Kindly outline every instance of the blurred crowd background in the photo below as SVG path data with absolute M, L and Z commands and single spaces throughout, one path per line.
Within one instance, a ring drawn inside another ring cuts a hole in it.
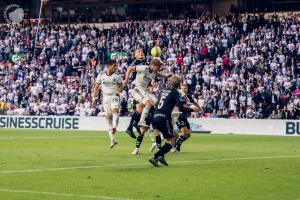
M 150 50 L 158 41 L 163 52 L 161 58 L 165 63 L 163 71 L 180 75 L 189 86 L 189 92 L 202 108 L 200 113 L 192 113 L 192 117 L 229 118 L 238 118 L 299 119 L 300 115 L 300 16 L 297 12 L 280 15 L 275 13 L 267 15 L 261 12 L 255 12 L 251 14 L 239 14 L 235 7 L 231 7 L 231 12 L 225 14 L 197 13 L 191 18 L 185 14 L 178 20 L 165 19 L 157 20 L 134 20 L 124 18 L 124 22 L 114 24 L 107 28 L 102 23 L 98 26 L 92 24 L 82 25 L 61 25 L 45 22 L 40 24 L 38 37 L 36 37 L 37 24 L 33 21 L 25 20 L 19 25 L 2 24 L 0 31 L 0 115 L 64 115 L 87 116 L 100 116 L 104 115 L 102 103 L 92 104 L 91 89 L 93 83 L 99 72 L 105 68 L 105 62 L 109 59 L 116 59 L 118 64 L 118 70 L 123 76 L 127 68 L 134 61 L 133 54 L 135 49 L 142 48 L 146 56 L 147 63 L 151 60 Z M 130 115 L 135 107 L 131 92 L 134 85 L 128 84 L 121 95 L 121 115 L 126 116 Z M 160 78 L 153 92 L 159 96 L 160 92 L 165 86 L 166 80 Z

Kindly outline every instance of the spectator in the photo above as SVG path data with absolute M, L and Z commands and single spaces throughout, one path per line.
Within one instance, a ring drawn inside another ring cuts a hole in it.
M 0 114 L 61 115 L 90 116 L 103 116 L 103 108 L 100 101 L 95 105 L 91 105 L 91 86 L 97 75 L 103 69 L 106 56 L 112 53 L 119 53 L 116 57 L 119 71 L 123 76 L 132 59 L 133 51 L 138 47 L 143 48 L 148 62 L 151 58 L 149 51 L 158 39 L 163 52 L 162 59 L 165 63 L 164 71 L 179 74 L 183 77 L 183 81 L 187 83 L 195 101 L 199 103 L 203 113 L 193 113 L 192 117 L 257 118 L 300 119 L 299 102 L 299 96 L 293 94 L 295 90 L 300 88 L 300 40 L 298 36 L 300 27 L 299 14 L 289 13 L 288 15 L 279 17 L 275 14 L 266 19 L 262 14 L 244 15 L 204 15 L 195 20 L 188 19 L 184 21 L 176 22 L 160 20 L 148 22 L 128 21 L 118 27 L 111 27 L 108 31 L 100 28 L 85 26 L 77 28 L 70 26 L 65 27 L 43 24 L 37 40 L 35 52 L 33 50 L 34 25 L 26 23 L 19 27 L 12 25 L 2 25 L 3 36 L 0 41 Z M 121 115 L 127 115 L 134 110 L 131 92 L 132 86 L 128 85 L 121 94 L 122 100 Z M 164 79 L 159 79 L 153 90 L 158 96 L 165 84 Z M 8 58 L 17 53 L 23 55 L 14 60 Z

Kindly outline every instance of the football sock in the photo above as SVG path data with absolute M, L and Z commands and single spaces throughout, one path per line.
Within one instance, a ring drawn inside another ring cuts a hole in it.
M 108 130 L 109 136 L 111 141 L 115 140 L 115 137 L 113 133 L 112 135 L 112 127 L 113 129 L 112 120 L 111 119 L 107 119 L 108 125 Z
M 164 157 L 165 154 L 169 152 L 172 148 L 172 145 L 171 145 L 167 143 L 165 143 L 154 156 L 155 160 L 156 159 L 161 156 Z
M 113 128 L 117 128 L 119 120 L 119 113 L 113 113 L 113 123 L 112 124 Z
M 139 148 L 143 140 L 144 136 L 145 135 L 140 135 L 137 137 L 136 144 L 136 148 Z
M 143 110 L 141 115 L 140 122 L 145 123 L 146 117 L 147 117 L 149 112 L 151 108 L 151 107 L 146 105 Z
M 176 147 L 180 147 L 183 142 L 188 139 L 188 138 L 182 135 L 177 139 L 177 140 L 175 144 Z
M 159 135 L 155 137 L 157 146 L 158 149 L 162 148 L 161 147 L 161 136 Z
M 137 125 L 140 119 L 140 115 L 141 117 L 140 112 L 139 114 L 136 110 L 131 117 L 131 118 L 128 128 L 129 129 L 131 130 L 133 127 L 133 126 Z

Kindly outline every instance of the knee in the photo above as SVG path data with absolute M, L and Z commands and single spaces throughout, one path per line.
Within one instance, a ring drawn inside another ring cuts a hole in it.
M 146 105 L 149 109 L 150 108 L 153 106 L 153 102 L 151 100 L 147 100 L 145 103 L 145 107 Z
M 153 132 L 154 136 L 160 136 L 160 134 L 158 130 L 154 130 Z
M 143 135 L 144 137 L 144 135 L 148 129 L 144 127 L 141 127 L 140 130 L 141 135 Z
M 116 114 L 117 113 L 118 114 L 119 113 L 119 109 L 117 108 L 113 108 L 112 110 L 112 114 Z
M 186 136 L 187 138 L 191 137 L 191 131 L 189 131 Z
M 144 107 L 144 106 L 140 104 L 136 107 L 136 111 L 139 113 L 141 113 Z
M 166 143 L 170 144 L 173 148 L 175 145 L 175 137 L 171 137 L 173 138 L 167 139 Z

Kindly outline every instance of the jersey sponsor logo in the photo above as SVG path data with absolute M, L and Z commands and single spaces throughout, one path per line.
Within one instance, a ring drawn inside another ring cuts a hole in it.
M 79 118 L 73 117 L 43 117 L 15 116 L 2 116 L 4 117 L 0 117 L 0 128 L 18 128 L 39 129 L 58 129 L 75 130 L 79 129 Z
M 286 122 L 286 127 L 285 131 L 286 129 L 286 134 L 289 135 L 300 135 L 300 122 Z

